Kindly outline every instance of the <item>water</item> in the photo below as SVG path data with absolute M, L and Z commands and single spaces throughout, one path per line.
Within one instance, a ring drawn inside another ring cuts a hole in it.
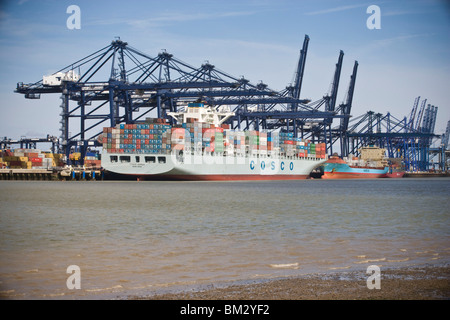
M 88 299 L 123 298 L 235 281 L 260 281 L 273 278 L 314 273 L 361 271 L 364 275 L 368 266 L 397 267 L 425 264 L 450 263 L 450 179 L 400 179 L 350 180 L 312 180 L 272 182 L 89 182 L 0 181 L 0 298 L 15 299 Z M 66 281 L 70 275 L 66 271 L 69 265 L 79 265 L 81 289 L 68 289 Z

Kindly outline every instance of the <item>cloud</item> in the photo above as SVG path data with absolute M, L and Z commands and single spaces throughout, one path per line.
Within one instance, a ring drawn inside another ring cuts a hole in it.
M 415 11 L 408 10 L 404 10 L 402 11 L 395 11 L 381 12 L 382 16 L 396 16 L 405 15 L 416 14 L 420 14 L 419 12 Z
M 416 38 L 433 36 L 432 35 L 434 34 L 430 34 L 426 33 L 428 34 L 415 34 L 403 35 L 395 37 L 377 40 L 373 41 L 373 46 L 376 47 L 383 47 L 403 41 Z
M 415 33 L 413 34 L 405 34 L 392 37 L 389 37 L 373 40 L 370 41 L 352 48 L 352 52 L 355 57 L 363 57 L 363 59 L 371 59 L 375 57 L 385 59 L 389 56 L 394 52 L 393 48 L 397 47 L 398 48 L 403 45 L 414 46 L 414 39 L 418 39 L 422 40 L 426 38 L 436 36 L 432 33 Z
M 190 14 L 173 12 L 169 13 L 165 13 L 158 16 L 141 19 L 112 19 L 94 20 L 88 23 L 91 25 L 107 25 L 124 24 L 140 28 L 146 28 L 152 26 L 154 27 L 173 23 L 177 23 L 189 21 L 214 20 L 217 19 L 227 18 L 243 16 L 248 16 L 257 13 L 253 11 L 230 11 L 232 12 L 206 13 L 196 13 Z
M 319 15 L 337 12 L 349 10 L 368 6 L 368 4 L 359 4 L 355 5 L 351 5 L 343 6 L 316 11 L 305 13 L 307 15 L 311 15 L 309 16 L 315 15 Z

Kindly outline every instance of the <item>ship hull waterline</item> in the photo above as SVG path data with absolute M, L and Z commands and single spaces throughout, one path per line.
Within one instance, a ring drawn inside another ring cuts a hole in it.
M 388 176 L 384 173 L 361 173 L 341 172 L 324 172 L 322 179 L 373 179 L 384 178 Z

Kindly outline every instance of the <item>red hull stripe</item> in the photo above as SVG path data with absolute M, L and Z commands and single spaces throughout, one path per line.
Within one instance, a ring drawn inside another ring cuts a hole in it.
M 330 173 L 326 172 L 322 177 L 322 179 L 349 179 L 362 178 L 360 179 L 367 178 L 381 178 L 386 177 L 386 174 L 368 173 L 347 173 L 349 172 L 344 173 L 338 172 Z
M 193 181 L 253 181 L 276 180 L 298 180 L 307 179 L 310 175 L 146 175 L 142 176 L 136 175 L 139 180 L 170 180 Z
M 387 176 L 389 178 L 402 178 L 404 176 L 404 172 L 399 172 L 397 173 L 388 173 Z

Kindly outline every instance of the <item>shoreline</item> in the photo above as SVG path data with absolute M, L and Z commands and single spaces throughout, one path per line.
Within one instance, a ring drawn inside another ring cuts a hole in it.
M 367 285 L 367 278 L 372 275 L 354 271 L 319 274 L 310 274 L 278 279 L 266 279 L 255 283 L 222 285 L 217 287 L 212 284 L 205 289 L 200 288 L 170 293 L 158 293 L 142 296 L 129 296 L 128 300 L 450 300 L 450 264 L 440 265 L 411 266 L 404 268 L 386 268 L 380 267 L 380 289 L 369 289 Z

